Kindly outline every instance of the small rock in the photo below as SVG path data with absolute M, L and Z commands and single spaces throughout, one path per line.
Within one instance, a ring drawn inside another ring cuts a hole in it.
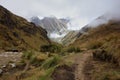
M 3 72 L 2 68 L 1 70 L 0 68 L 0 74 L 4 73 Z
M 2 68 L 6 68 L 6 65 L 3 65 Z
M 10 63 L 10 66 L 13 68 L 17 67 L 16 66 L 16 64 L 14 63 Z

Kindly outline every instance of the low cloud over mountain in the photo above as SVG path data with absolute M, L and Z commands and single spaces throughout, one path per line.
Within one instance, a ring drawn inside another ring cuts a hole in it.
M 63 19 L 65 18 L 61 19 L 57 19 L 56 17 L 45 17 L 42 19 L 41 19 L 38 17 L 32 17 L 31 20 L 31 22 L 35 23 L 37 26 L 41 26 L 45 29 L 47 30 L 48 34 L 49 37 L 52 38 L 61 37 L 65 35 L 68 31 L 68 28 L 67 30 L 68 26 L 67 25 L 69 21 L 68 19 Z
M 58 18 L 66 17 L 70 17 L 72 20 L 71 25 L 72 25 L 71 29 L 79 29 L 84 26 L 91 22 L 92 21 L 96 18 L 105 13 L 111 10 L 115 10 L 119 11 L 119 10 L 115 8 L 119 8 L 120 2 L 120 0 L 74 0 L 76 1 L 70 0 L 1 0 L 0 3 L 2 5 L 9 9 L 10 11 L 14 12 L 14 13 L 24 17 L 28 19 L 32 17 L 33 16 L 38 16 L 43 17 L 53 15 L 57 17 Z M 26 4 L 27 2 L 27 6 Z

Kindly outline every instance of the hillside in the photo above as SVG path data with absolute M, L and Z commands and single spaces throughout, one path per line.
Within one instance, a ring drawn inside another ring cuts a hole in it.
M 107 24 L 101 25 L 97 27 L 93 28 L 92 27 L 89 31 L 88 29 L 88 34 L 84 34 L 77 39 L 76 40 L 73 44 L 70 45 L 72 46 L 77 46 L 81 48 L 92 49 L 102 49 L 106 51 L 107 53 L 116 57 L 119 57 L 120 49 L 120 22 L 117 22 L 111 21 Z
M 1 6 L 0 7 L 0 49 L 5 50 L 15 50 L 13 49 L 21 50 L 32 49 L 39 50 L 40 46 L 45 44 L 49 44 L 50 42 L 47 36 L 47 32 L 43 29 L 44 28 L 38 27 L 34 24 L 29 22 L 23 18 L 16 15 L 12 13 L 6 9 Z
M 86 80 L 116 80 L 120 79 L 120 73 L 119 75 L 120 68 L 119 70 L 120 64 L 120 22 L 113 21 L 109 21 L 109 23 L 108 24 L 104 24 L 97 27 L 91 28 L 93 29 L 88 30 L 88 34 L 84 34 L 78 38 L 77 37 L 76 41 L 72 44 L 69 46 L 76 47 L 76 46 L 79 47 L 81 49 L 92 50 L 93 52 L 93 57 L 86 62 L 86 65 L 84 70 L 83 71 L 85 75 L 89 75 L 90 78 Z
M 83 35 L 87 35 L 89 30 L 92 28 L 94 28 L 100 25 L 104 25 L 108 23 L 110 21 L 108 20 L 113 20 L 112 16 L 114 15 L 103 14 L 105 15 L 103 15 L 98 17 L 88 24 L 80 29 L 81 30 L 77 30 L 71 31 L 63 37 L 61 41 L 62 43 L 67 45 L 71 44 L 78 38 Z
M 119 38 L 120 32 L 120 23 L 118 22 L 111 21 L 107 24 L 101 25 L 97 27 L 89 29 L 87 32 L 87 34 L 84 34 L 78 38 L 77 39 L 73 44 L 76 45 L 74 44 L 79 44 L 81 45 L 77 45 L 75 46 L 83 47 L 87 47 L 85 48 L 90 47 L 89 45 L 92 41 L 93 43 L 98 42 L 102 42 L 100 43 L 110 42 L 111 38 L 113 41 L 115 38 L 119 39 L 120 37 Z

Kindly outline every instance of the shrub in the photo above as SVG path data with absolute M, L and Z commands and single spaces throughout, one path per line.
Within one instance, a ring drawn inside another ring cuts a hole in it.
M 23 60 L 23 61 L 28 60 L 32 65 L 36 66 L 40 66 L 45 59 L 47 59 L 47 55 L 41 53 L 41 54 L 34 53 L 30 51 L 25 51 L 27 52 L 24 52 L 22 56 Z
M 92 41 L 88 43 L 88 49 L 97 49 L 101 47 L 102 46 L 102 42 L 98 41 Z
M 45 75 L 39 77 L 39 80 L 53 80 L 51 77 L 51 76 L 54 71 L 56 67 L 51 67 L 53 68 L 49 68 L 48 71 L 47 69 Z
M 80 48 L 76 47 L 71 47 L 67 49 L 67 52 L 71 53 L 74 52 L 76 53 L 81 52 Z
M 64 50 L 63 49 L 59 55 L 64 56 L 68 54 L 67 51 Z
M 56 55 L 52 57 L 51 57 L 45 61 L 44 62 L 41 66 L 42 67 L 40 68 L 45 70 L 45 75 L 41 76 L 40 76 L 39 80 L 53 80 L 51 77 L 51 76 L 56 68 L 62 64 L 60 64 L 61 60 L 61 56 L 57 55 Z
M 120 72 L 115 70 L 110 70 L 105 72 L 103 71 L 102 70 L 101 74 L 97 74 L 95 75 L 93 80 L 120 80 Z
M 62 58 L 58 55 L 54 55 L 56 56 L 51 57 L 44 62 L 41 66 L 41 68 L 47 69 L 58 65 L 61 59 Z
M 41 46 L 40 50 L 41 52 L 45 52 L 56 53 L 61 52 L 61 48 L 62 50 L 61 46 L 53 44 L 49 44 L 51 45 L 45 45 Z
M 27 51 L 23 53 L 22 58 L 25 59 L 30 60 L 32 58 L 33 54 L 33 52 L 31 51 Z
M 105 61 L 110 62 L 114 64 L 119 65 L 119 61 L 118 60 L 114 55 L 109 53 L 105 50 L 101 49 L 98 49 L 94 51 L 93 54 L 93 58 L 103 61 Z

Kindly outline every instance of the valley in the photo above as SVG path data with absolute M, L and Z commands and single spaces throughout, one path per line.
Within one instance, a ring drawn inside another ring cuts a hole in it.
M 0 80 L 119 80 L 120 78 L 120 21 L 118 20 L 111 19 L 106 22 L 107 23 L 102 23 L 98 25 L 94 25 L 92 24 L 97 24 L 97 22 L 106 20 L 106 18 L 100 17 L 96 19 L 92 22 L 85 26 L 79 30 L 71 30 L 71 31 L 67 29 L 67 23 L 70 21 L 66 19 L 58 19 L 55 17 L 46 17 L 42 19 L 39 19 L 39 17 L 32 17 L 30 22 L 23 18 L 14 14 L 5 8 L 1 6 L 0 7 Z M 59 37 L 53 36 L 54 37 L 49 36 L 53 33 L 59 35 Z M 60 36 L 63 35 L 65 36 Z

